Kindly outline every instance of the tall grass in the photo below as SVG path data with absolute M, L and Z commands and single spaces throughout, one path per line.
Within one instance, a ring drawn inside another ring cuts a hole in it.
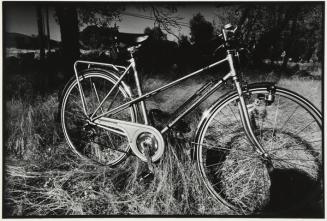
M 6 153 L 5 157 L 4 216 L 91 215 L 115 215 L 119 214 L 128 215 L 152 214 L 163 215 L 214 215 L 233 214 L 233 212 L 222 205 L 211 197 L 199 177 L 196 166 L 190 155 L 190 145 L 186 139 L 171 138 L 165 137 L 166 144 L 166 150 L 162 159 L 155 167 L 155 174 L 153 180 L 141 179 L 139 175 L 147 170 L 146 165 L 134 157 L 130 157 L 123 163 L 116 168 L 100 167 L 88 163 L 78 158 L 70 151 L 61 134 L 60 126 L 56 120 L 58 103 L 57 96 L 53 94 L 33 101 L 18 99 L 7 100 L 5 104 L 6 113 L 5 124 L 6 139 L 5 144 Z M 185 84 L 184 88 L 177 88 L 168 94 L 161 95 L 155 99 L 149 107 L 155 107 L 169 111 L 179 104 L 201 85 L 191 81 Z M 278 84 L 284 87 L 292 89 L 307 97 L 317 106 L 321 105 L 321 86 L 320 81 L 306 81 L 299 79 L 282 79 Z M 145 86 L 147 90 L 164 83 L 157 80 L 149 80 Z M 197 112 L 188 116 L 188 121 L 192 122 L 191 126 L 194 130 L 198 116 Z M 158 101 L 163 102 L 158 106 Z M 192 133 L 186 136 L 191 137 Z
M 277 85 L 282 87 L 293 91 L 301 95 L 307 99 L 314 104 L 317 108 L 321 110 L 322 106 L 322 82 L 319 80 L 317 80 L 306 78 L 293 77 L 293 78 L 281 78 Z
M 144 170 L 146 166 L 136 158 L 130 158 L 123 166 L 113 169 L 91 165 L 73 158 L 66 158 L 66 148 L 63 144 L 58 147 L 62 153 L 51 157 L 58 160 L 58 164 L 64 157 L 67 167 L 61 166 L 39 164 L 16 166 L 6 165 L 6 184 L 5 197 L 6 207 L 9 207 L 10 215 L 15 216 L 84 215 L 115 215 L 119 214 L 130 215 L 148 214 L 167 215 L 180 215 L 227 214 L 231 212 L 220 205 L 209 196 L 197 175 L 195 166 L 186 154 L 170 144 L 162 161 L 157 165 L 154 179 L 150 182 L 138 178 L 137 174 Z
M 166 138 L 167 148 L 163 159 L 155 166 L 156 170 L 154 180 L 140 179 L 140 174 L 147 170 L 146 164 L 131 156 L 126 162 L 114 169 L 94 166 L 77 158 L 70 150 L 62 138 L 59 126 L 56 120 L 58 102 L 55 95 L 50 95 L 45 98 L 32 102 L 24 100 L 11 100 L 6 102 L 6 130 L 8 134 L 6 144 L 5 173 L 5 216 L 38 216 L 61 215 L 104 215 L 127 214 L 137 215 L 142 214 L 180 215 L 191 214 L 226 214 L 231 212 L 212 199 L 206 191 L 197 173 L 196 167 L 190 156 L 190 150 L 185 148 L 186 144 L 177 139 L 171 138 Z
M 6 102 L 6 111 L 5 128 L 7 135 L 6 150 L 11 153 L 15 153 L 19 157 L 23 159 L 30 159 L 34 157 L 38 157 L 44 154 L 51 154 L 53 145 L 56 145 L 61 140 L 60 136 L 60 130 L 58 130 L 57 123 L 55 119 L 57 115 L 57 99 L 55 95 L 51 95 L 43 98 L 38 97 L 32 102 L 31 100 L 13 99 Z

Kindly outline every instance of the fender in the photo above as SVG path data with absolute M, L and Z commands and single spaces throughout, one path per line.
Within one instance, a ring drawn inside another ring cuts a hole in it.
M 118 81 L 119 77 L 119 73 L 117 71 L 113 70 L 107 70 L 99 68 L 92 68 L 88 69 L 82 70 L 80 74 L 79 73 L 79 78 L 82 78 L 84 74 L 86 74 L 90 72 L 99 72 L 103 74 L 105 74 L 113 78 L 113 79 Z M 74 75 L 65 85 L 61 91 L 59 95 L 59 96 L 60 101 L 69 86 L 76 78 Z M 130 88 L 126 83 L 122 81 L 121 84 L 123 88 L 126 92 L 131 99 L 132 97 L 132 93 Z

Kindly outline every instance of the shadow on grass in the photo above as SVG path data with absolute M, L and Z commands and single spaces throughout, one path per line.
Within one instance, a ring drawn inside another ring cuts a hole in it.
M 292 169 L 276 169 L 271 172 L 270 176 L 271 180 L 270 195 L 270 202 L 269 204 L 261 215 L 267 217 L 281 217 L 304 218 L 323 218 L 324 216 L 323 195 L 321 195 L 322 192 L 318 183 L 305 173 L 298 170 Z

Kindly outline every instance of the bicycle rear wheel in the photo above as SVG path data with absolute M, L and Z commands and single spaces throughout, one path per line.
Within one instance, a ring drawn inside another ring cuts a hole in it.
M 322 123 L 321 114 L 309 102 L 299 95 L 285 89 L 277 88 L 272 102 L 267 101 L 269 90 L 265 87 L 249 88 L 249 92 L 245 95 L 247 105 L 252 106 L 249 113 L 253 130 L 259 141 L 271 157 L 274 169 L 270 174 L 267 169 L 265 162 L 259 153 L 255 151 L 247 139 L 242 125 L 238 107 L 238 97 L 236 93 L 226 97 L 214 105 L 209 111 L 210 115 L 202 121 L 202 126 L 197 137 L 197 160 L 200 173 L 209 192 L 219 201 L 242 214 L 264 213 L 269 211 L 269 214 L 299 215 L 312 216 L 311 210 L 322 212 L 320 202 L 322 195 Z M 312 207 L 309 212 L 308 206 Z
M 119 163 L 128 155 L 130 148 L 127 137 L 87 123 L 87 117 L 84 112 L 81 98 L 76 78 L 73 78 L 67 85 L 62 98 L 60 107 L 61 119 L 61 123 L 64 135 L 69 145 L 76 154 L 85 159 L 90 160 L 95 163 L 102 165 L 113 166 Z M 87 114 L 89 116 L 93 113 L 100 103 L 115 84 L 117 80 L 114 75 L 108 72 L 98 71 L 86 71 L 79 78 L 85 99 Z M 123 87 L 119 85 L 105 101 L 97 113 L 98 114 L 102 113 L 116 107 L 130 99 L 129 95 Z M 111 118 L 135 122 L 135 111 L 132 107 L 110 116 Z

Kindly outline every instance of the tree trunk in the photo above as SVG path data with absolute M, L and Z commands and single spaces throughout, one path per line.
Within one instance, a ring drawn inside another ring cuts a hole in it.
M 42 10 L 41 6 L 37 6 L 36 11 L 37 9 L 37 15 L 38 33 L 39 44 L 40 52 L 40 61 L 43 62 L 45 57 L 45 46 L 44 29 L 44 24 L 42 14 Z
M 67 79 L 70 77 L 73 72 L 73 64 L 78 58 L 80 53 L 79 48 L 79 35 L 78 20 L 76 7 L 72 6 L 57 6 L 56 9 L 56 15 L 57 13 L 61 34 L 61 44 L 62 48 L 63 60 L 64 78 Z
M 290 35 L 287 42 L 287 46 L 285 50 L 286 52 L 286 54 L 283 61 L 282 68 L 286 69 L 288 61 L 290 57 L 290 51 L 292 48 L 295 38 L 296 31 L 297 25 L 298 10 L 297 9 L 294 13 L 294 16 L 292 20 L 292 23 Z
M 51 44 L 50 40 L 51 42 L 49 27 L 49 10 L 47 5 L 46 7 L 46 26 L 47 36 L 47 40 L 48 46 L 47 44 L 48 48 L 48 53 L 50 53 L 51 49 Z

